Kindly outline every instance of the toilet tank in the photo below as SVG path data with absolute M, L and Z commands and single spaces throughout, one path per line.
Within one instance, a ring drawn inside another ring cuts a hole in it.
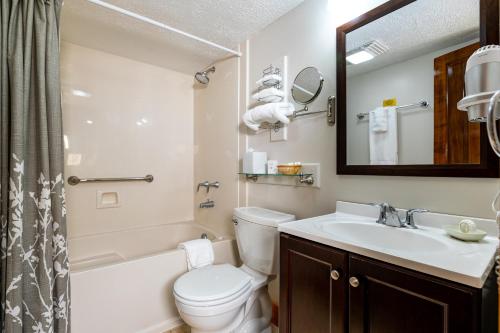
M 280 223 L 290 222 L 295 220 L 295 216 L 293 215 L 257 207 L 241 207 L 234 209 L 234 213 L 233 222 L 235 226 L 235 231 L 240 257 L 245 265 L 255 270 L 268 275 L 273 275 L 277 274 L 278 266 L 279 244 L 279 237 L 277 228 Z

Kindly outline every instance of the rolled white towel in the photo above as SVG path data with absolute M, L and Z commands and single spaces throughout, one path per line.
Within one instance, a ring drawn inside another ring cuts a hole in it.
M 243 116 L 243 122 L 250 128 L 256 132 L 259 128 L 260 124 L 264 122 L 272 123 L 281 122 L 284 124 L 289 124 L 290 120 L 286 117 L 293 114 L 294 110 L 293 104 L 289 103 L 269 103 L 267 104 L 259 105 L 247 111 Z
M 187 260 L 188 270 L 190 270 L 202 267 L 213 264 L 214 260 L 214 254 L 212 244 L 210 240 L 206 239 L 197 239 L 195 240 L 187 241 L 179 244 L 178 247 L 180 249 L 184 249 L 186 253 Z

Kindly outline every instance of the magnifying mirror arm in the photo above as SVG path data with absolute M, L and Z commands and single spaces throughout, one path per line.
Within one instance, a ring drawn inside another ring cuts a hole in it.
M 335 96 L 331 96 L 328 98 L 327 109 L 328 110 L 309 111 L 308 106 L 306 105 L 302 108 L 304 109 L 294 111 L 293 114 L 289 117 L 292 119 L 303 116 L 316 114 L 323 113 L 327 113 L 327 119 L 328 125 L 333 126 L 335 123 Z

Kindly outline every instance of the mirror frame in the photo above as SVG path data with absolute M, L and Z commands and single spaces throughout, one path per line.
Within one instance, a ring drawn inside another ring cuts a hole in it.
M 363 14 L 349 22 L 337 28 L 337 46 L 336 51 L 338 122 L 337 135 L 337 175 L 374 175 L 397 176 L 444 177 L 469 177 L 496 178 L 500 177 L 499 159 L 490 146 L 487 136 L 486 124 L 481 122 L 480 137 L 480 164 L 418 165 L 347 165 L 346 133 L 347 129 L 346 104 L 346 34 L 372 22 L 418 0 L 390 0 L 385 3 Z M 499 44 L 500 25 L 499 16 L 499 6 L 500 0 L 480 0 L 480 20 L 479 24 L 480 34 L 480 45 Z
M 295 77 L 294 81 L 292 83 L 292 87 L 290 91 L 292 98 L 295 102 L 296 103 L 300 105 L 306 105 L 310 104 L 315 101 L 321 92 L 323 88 L 324 80 L 324 78 L 322 74 L 316 67 L 312 66 L 308 66 L 299 71 L 299 72 Z M 297 101 L 293 95 L 293 91 L 295 84 L 295 82 L 299 76 L 300 74 L 309 69 L 315 69 L 319 76 L 319 86 L 314 96 L 306 102 L 304 103 Z

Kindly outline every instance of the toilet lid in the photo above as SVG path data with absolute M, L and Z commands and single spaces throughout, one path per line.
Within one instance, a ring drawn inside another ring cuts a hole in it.
M 202 302 L 212 301 L 227 298 L 251 286 L 251 277 L 240 269 L 228 264 L 223 264 L 219 265 L 212 265 L 193 270 L 183 275 L 177 279 L 174 285 L 174 293 L 179 296 L 189 301 Z

